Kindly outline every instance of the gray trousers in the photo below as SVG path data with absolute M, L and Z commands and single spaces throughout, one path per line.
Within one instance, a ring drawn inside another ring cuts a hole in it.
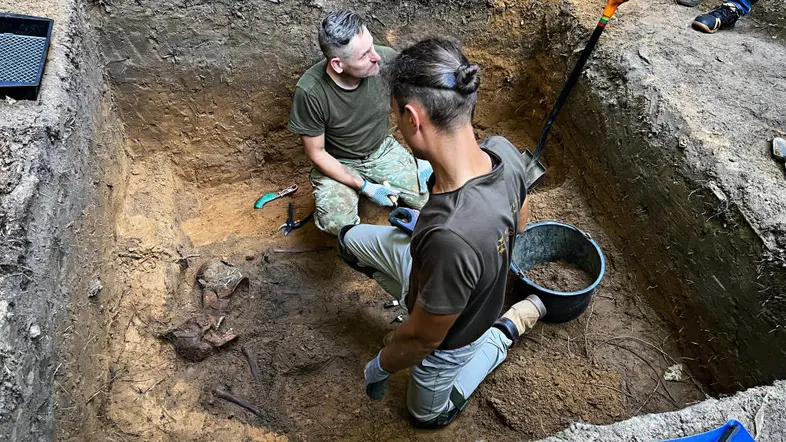
M 435 427 L 446 425 L 465 407 L 466 401 L 484 378 L 506 359 L 508 348 L 514 343 L 498 329 L 490 328 L 485 334 L 470 344 L 454 350 L 436 350 L 421 362 L 411 367 L 407 398 L 409 412 L 417 423 Z M 364 266 L 376 269 L 374 279 L 395 298 L 403 301 L 407 294 L 412 263 L 410 252 L 410 236 L 394 227 L 361 224 L 349 230 L 344 239 L 346 248 Z

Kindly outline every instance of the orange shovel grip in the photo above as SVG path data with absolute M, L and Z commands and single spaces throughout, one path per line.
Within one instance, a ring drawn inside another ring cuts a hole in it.
M 619 6 L 628 0 L 608 0 L 606 5 L 603 11 L 603 18 L 607 20 L 613 16 Z

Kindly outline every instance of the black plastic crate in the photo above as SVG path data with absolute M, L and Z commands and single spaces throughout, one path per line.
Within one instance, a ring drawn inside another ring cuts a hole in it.
M 49 47 L 53 23 L 52 19 L 39 17 L 0 13 L 0 97 L 7 96 L 15 99 L 30 100 L 36 100 L 38 93 Z

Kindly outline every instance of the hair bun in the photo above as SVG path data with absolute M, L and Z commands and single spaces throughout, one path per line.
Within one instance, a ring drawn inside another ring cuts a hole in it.
M 476 64 L 463 64 L 457 68 L 454 74 L 456 79 L 455 90 L 465 95 L 468 95 L 476 92 L 479 86 L 480 79 L 479 76 L 479 66 Z

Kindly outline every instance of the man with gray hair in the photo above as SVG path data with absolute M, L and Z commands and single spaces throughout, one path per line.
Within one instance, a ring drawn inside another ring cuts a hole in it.
M 359 194 L 363 194 L 377 205 L 393 207 L 399 198 L 406 205 L 419 210 L 428 198 L 426 182 L 431 173 L 431 166 L 426 162 L 417 160 L 389 134 L 389 90 L 379 71 L 396 57 L 396 52 L 391 48 L 374 44 L 372 36 L 358 14 L 348 11 L 330 12 L 319 25 L 318 40 L 325 58 L 308 69 L 297 83 L 288 127 L 293 132 L 301 136 L 306 154 L 314 166 L 310 174 L 316 201 L 315 224 L 322 230 L 336 236 L 344 225 L 354 225 L 360 222 L 358 211 Z

